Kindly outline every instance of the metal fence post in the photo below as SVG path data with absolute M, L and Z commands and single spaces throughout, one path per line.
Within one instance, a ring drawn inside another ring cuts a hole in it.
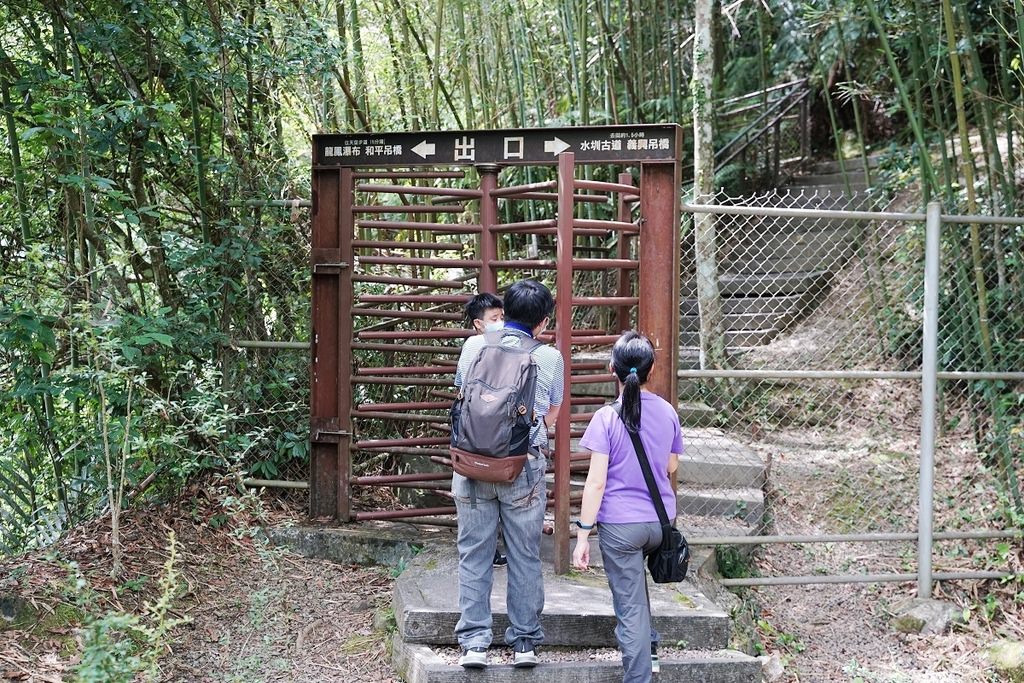
M 571 553 L 569 520 L 570 516 L 571 413 L 572 365 L 572 318 L 574 221 L 575 153 L 564 152 L 558 155 L 556 273 L 555 344 L 564 361 L 563 376 L 553 381 L 563 381 L 565 395 L 560 407 L 555 429 L 554 498 L 554 572 L 561 575 L 568 572 Z
M 933 201 L 927 204 L 925 230 L 924 312 L 923 330 L 919 494 L 918 567 L 918 597 L 931 598 L 932 576 L 934 459 L 935 452 L 937 380 L 938 297 L 940 258 L 941 204 Z

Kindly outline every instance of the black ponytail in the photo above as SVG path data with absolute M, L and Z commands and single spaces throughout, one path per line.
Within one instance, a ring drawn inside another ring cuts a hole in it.
M 641 404 L 640 389 L 647 381 L 649 373 L 654 361 L 654 349 L 648 338 L 634 331 L 624 332 L 612 348 L 611 357 L 612 369 L 623 385 L 622 406 L 622 417 L 627 430 L 632 433 L 639 432 L 641 416 Z

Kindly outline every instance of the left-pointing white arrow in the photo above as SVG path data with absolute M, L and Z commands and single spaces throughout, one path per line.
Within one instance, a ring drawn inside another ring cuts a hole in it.
M 414 152 L 425 159 L 427 156 L 435 154 L 435 145 L 424 140 L 411 149 Z
M 571 145 L 556 137 L 552 140 L 546 140 L 544 143 L 544 152 L 549 153 L 556 155 L 570 148 Z

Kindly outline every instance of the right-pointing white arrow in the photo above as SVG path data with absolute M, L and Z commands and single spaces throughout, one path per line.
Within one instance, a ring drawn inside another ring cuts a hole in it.
M 425 159 L 427 156 L 435 154 L 435 144 L 429 143 L 425 140 L 411 149 L 414 152 Z
M 570 148 L 571 145 L 556 137 L 552 140 L 546 140 L 544 143 L 544 152 L 556 155 Z

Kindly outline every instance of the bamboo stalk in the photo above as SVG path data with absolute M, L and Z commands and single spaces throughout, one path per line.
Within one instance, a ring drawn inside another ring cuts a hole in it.
M 15 187 L 15 194 L 21 229 L 22 244 L 27 247 L 29 243 L 31 233 L 24 184 L 24 177 L 20 153 L 20 149 L 9 91 L 9 81 L 5 75 L 0 74 L 0 103 L 3 109 L 11 154 L 12 168 Z
M 921 122 L 908 98 L 906 88 L 889 44 L 885 28 L 880 19 L 874 0 L 864 0 L 877 32 L 893 79 L 919 148 L 920 165 L 924 183 L 928 186 L 927 192 L 935 192 L 938 185 L 930 159 L 927 152 L 928 147 L 924 138 Z
M 359 117 L 363 124 L 364 128 L 368 130 L 372 129 L 369 116 L 369 109 L 367 105 L 367 92 L 365 75 L 366 71 L 363 53 L 359 14 L 359 5 L 358 0 L 349 0 L 348 9 L 348 20 L 351 37 L 349 44 L 353 67 L 354 96 L 358 106 Z
M 942 144 L 940 148 L 942 171 L 942 179 L 941 186 L 948 205 L 952 207 L 954 200 L 954 184 L 956 176 L 947 149 L 946 141 L 948 128 L 945 118 L 945 108 L 943 104 L 948 99 L 939 93 L 944 79 L 939 79 L 936 73 L 929 71 L 924 71 L 922 75 L 924 82 L 928 83 L 933 113 L 936 118 L 936 127 L 942 135 Z M 914 0 L 914 12 L 920 30 L 919 34 L 920 50 L 927 56 L 929 46 L 935 44 L 931 32 L 932 19 L 925 15 L 921 5 L 921 0 Z M 938 72 L 941 56 L 937 55 L 933 72 Z
M 966 115 L 961 72 L 950 0 L 942 0 L 943 17 L 945 26 L 947 51 L 951 66 L 957 121 L 960 139 L 962 164 L 961 169 L 964 176 L 968 213 L 972 215 L 978 213 L 974 187 L 973 154 L 970 143 Z M 981 250 L 979 225 L 971 222 L 970 229 L 971 254 L 977 296 L 978 320 L 978 328 L 986 370 L 993 368 L 993 356 L 987 308 L 987 288 L 985 282 Z

